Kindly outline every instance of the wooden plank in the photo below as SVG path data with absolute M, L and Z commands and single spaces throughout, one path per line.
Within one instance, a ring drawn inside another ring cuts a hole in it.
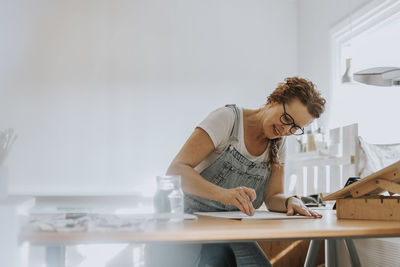
M 400 197 L 392 197 L 390 198 L 360 198 L 356 199 L 352 198 L 340 199 L 337 200 L 337 217 L 340 219 L 356 219 L 377 220 L 381 220 L 400 221 Z
M 356 187 L 350 191 L 350 193 L 354 198 L 361 197 L 373 191 L 378 188 L 379 188 L 375 180 L 373 180 L 366 183 L 359 187 Z
M 381 188 L 389 192 L 394 193 L 400 194 L 400 185 L 391 181 L 390 181 L 383 179 L 377 179 L 376 182 L 377 185 Z
M 362 187 L 369 182 L 378 178 L 386 177 L 388 175 L 392 177 L 396 183 L 399 183 L 400 178 L 395 178 L 398 177 L 394 175 L 395 172 L 400 170 L 400 160 L 391 165 L 384 168 L 366 177 L 361 180 L 346 187 L 331 194 L 327 196 L 325 196 L 323 200 L 335 200 L 339 198 L 344 198 L 348 196 L 351 196 L 351 192 Z M 375 195 L 376 194 L 383 191 L 379 188 L 378 191 L 374 191 Z
M 288 266 L 295 267 L 300 267 L 304 266 L 305 261 L 310 241 L 306 240 L 289 241 L 283 240 L 285 241 L 263 241 L 258 243 L 274 267 L 284 267 Z M 324 242 L 321 242 L 321 246 L 316 261 L 316 266 L 324 263 Z
M 400 173 L 399 169 L 397 169 L 393 171 L 390 171 L 379 176 L 379 178 L 385 179 L 388 180 L 395 180 L 399 178 L 400 178 Z
M 400 180 L 399 176 L 399 171 L 397 168 L 396 170 L 385 173 L 378 177 L 387 180 L 394 181 L 399 184 Z M 373 195 L 378 195 L 384 192 L 385 190 L 379 187 L 379 186 L 374 189 L 369 190 L 371 191 L 366 190 L 364 193 L 364 194 Z M 359 194 L 358 197 L 360 197 L 363 195 Z M 365 190 L 360 189 L 363 191 Z M 376 179 L 375 182 L 376 184 Z

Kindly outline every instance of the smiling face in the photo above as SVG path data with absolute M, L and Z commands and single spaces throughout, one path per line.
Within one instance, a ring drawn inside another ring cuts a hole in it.
M 280 119 L 284 112 L 282 103 L 276 103 L 274 102 L 269 104 L 265 107 L 265 111 L 263 115 L 262 122 L 263 131 L 265 136 L 269 139 L 281 138 L 279 137 L 291 135 L 290 129 L 293 125 L 286 125 L 282 123 Z M 286 113 L 292 117 L 295 124 L 301 127 L 304 127 L 311 123 L 315 118 L 307 111 L 307 107 L 301 103 L 297 98 L 296 98 L 285 104 Z

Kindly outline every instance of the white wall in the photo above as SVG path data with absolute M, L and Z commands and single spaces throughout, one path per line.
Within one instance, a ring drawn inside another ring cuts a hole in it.
M 0 4 L 1 19 L 0 64 L 0 128 L 14 127 L 19 136 L 7 162 L 10 174 L 10 189 L 12 193 L 61 194 L 123 192 L 142 191 L 152 185 L 156 175 L 163 174 L 172 159 L 198 122 L 212 110 L 227 103 L 234 103 L 255 109 L 265 102 L 267 96 L 284 77 L 297 75 L 297 2 L 293 0 L 279 1 L 268 0 L 236 1 L 213 0 L 201 1 L 173 0 L 100 1 L 96 0 L 75 1 L 27 0 L 12 1 L 2 0 Z M 303 72 L 322 80 L 301 64 Z M 302 37 L 302 55 L 305 43 Z M 307 11 L 303 3 L 302 12 Z
M 331 75 L 332 71 L 331 67 L 330 48 L 330 32 L 333 27 L 344 20 L 349 20 L 349 14 L 359 9 L 370 2 L 372 0 L 338 0 L 334 1 L 328 0 L 299 0 L 298 5 L 298 56 L 298 64 L 299 75 L 308 77 L 316 83 L 324 96 L 327 98 L 327 110 L 321 119 L 325 127 L 329 127 L 330 121 L 329 122 L 330 114 L 336 108 L 341 108 L 332 106 L 332 90 Z

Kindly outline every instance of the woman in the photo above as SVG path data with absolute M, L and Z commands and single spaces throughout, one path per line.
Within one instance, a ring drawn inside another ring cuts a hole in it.
M 324 110 L 325 100 L 315 88 L 314 84 L 308 80 L 296 77 L 286 78 L 284 83 L 280 83 L 267 100 L 267 104 L 257 110 L 241 109 L 233 105 L 228 105 L 213 112 L 202 122 L 198 125 L 171 164 L 167 173 L 182 176 L 182 186 L 185 193 L 185 212 L 206 211 L 224 211 L 239 210 L 248 215 L 252 215 L 264 201 L 269 211 L 285 212 L 289 216 L 297 213 L 308 216 L 321 217 L 318 213 L 307 208 L 299 198 L 283 196 L 283 165 L 285 157 L 285 137 L 294 134 L 299 135 L 304 133 L 304 127 L 320 116 Z M 254 264 L 261 266 L 270 266 L 269 262 L 258 245 L 254 243 L 238 243 L 219 245 L 203 245 L 201 256 L 201 265 L 218 266 L 244 266 Z M 233 259 L 230 255 L 235 255 Z

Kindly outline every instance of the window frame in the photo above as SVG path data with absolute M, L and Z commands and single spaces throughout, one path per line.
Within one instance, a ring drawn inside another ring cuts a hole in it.
M 350 12 L 347 17 L 330 30 L 331 70 L 331 77 L 330 84 L 333 91 L 341 84 L 341 66 L 345 63 L 341 60 L 342 54 L 342 47 L 352 39 L 360 35 L 365 34 L 394 20 L 400 15 L 400 1 L 394 0 L 387 0 L 383 1 L 375 0 L 355 12 L 349 11 Z

